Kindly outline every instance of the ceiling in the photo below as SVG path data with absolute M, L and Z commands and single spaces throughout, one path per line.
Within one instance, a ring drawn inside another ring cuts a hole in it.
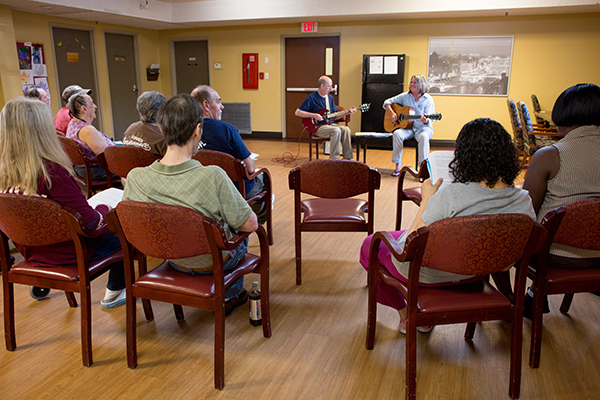
M 492 2 L 483 2 L 479 0 L 457 0 L 450 2 L 443 0 L 423 0 L 419 2 L 403 0 L 378 0 L 376 10 L 373 3 L 343 0 L 329 0 L 325 3 L 321 0 L 43 0 L 0 0 L 0 4 L 9 6 L 14 10 L 44 15 L 159 30 L 214 26 L 249 25 L 314 21 L 321 22 L 396 19 L 504 16 L 580 13 L 600 12 L 600 3 L 596 0 L 496 0 Z

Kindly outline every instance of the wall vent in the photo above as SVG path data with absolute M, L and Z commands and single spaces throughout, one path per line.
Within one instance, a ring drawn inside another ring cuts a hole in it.
M 251 102 L 243 103 L 245 102 L 235 103 L 227 103 L 223 103 L 224 108 L 222 114 L 222 121 L 227 122 L 235 126 L 239 130 L 240 134 L 252 134 L 251 117 Z

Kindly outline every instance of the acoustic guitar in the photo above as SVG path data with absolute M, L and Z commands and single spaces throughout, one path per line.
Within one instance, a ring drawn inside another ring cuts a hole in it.
M 414 109 L 407 106 L 403 106 L 399 104 L 393 103 L 391 107 L 398 117 L 398 123 L 393 123 L 391 115 L 386 108 L 384 120 L 384 128 L 386 132 L 391 132 L 397 129 L 411 129 L 413 125 L 413 119 L 420 119 L 422 115 L 416 115 Z M 439 113 L 425 115 L 426 118 L 433 120 L 441 120 L 443 116 Z
M 323 121 L 318 121 L 314 118 L 302 118 L 302 122 L 306 130 L 310 133 L 314 133 L 321 126 L 327 124 L 331 124 L 330 119 L 337 119 L 342 116 L 346 114 L 351 112 L 351 109 L 339 111 L 332 113 L 328 113 L 328 109 L 323 109 L 318 112 L 323 118 Z M 356 109 L 362 112 L 368 111 L 370 107 L 370 103 L 359 105 Z

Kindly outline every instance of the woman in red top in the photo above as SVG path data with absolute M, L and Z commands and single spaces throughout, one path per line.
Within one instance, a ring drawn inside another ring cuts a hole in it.
M 91 260 L 99 259 L 120 250 L 119 240 L 109 232 L 105 219 L 110 207 L 106 205 L 98 205 L 95 209 L 90 206 L 74 179 L 73 168 L 69 158 L 61 146 L 54 127 L 50 108 L 40 101 L 20 97 L 10 100 L 0 112 L 0 191 L 42 196 L 55 201 L 63 206 L 75 209 L 81 216 L 83 224 L 97 235 L 85 242 Z M 26 260 L 40 266 L 55 266 L 77 264 L 74 243 L 71 241 L 42 247 L 25 246 L 15 243 L 16 247 Z M 125 302 L 125 287 L 123 273 L 123 262 L 113 264 L 109 274 L 106 295 L 101 302 L 102 308 L 112 308 Z

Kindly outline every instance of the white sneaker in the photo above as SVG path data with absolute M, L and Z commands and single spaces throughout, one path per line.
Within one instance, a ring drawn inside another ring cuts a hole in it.
M 114 291 L 107 289 L 105 297 L 100 301 L 102 308 L 106 309 L 110 309 L 121 305 L 126 302 L 126 291 L 125 289 Z

